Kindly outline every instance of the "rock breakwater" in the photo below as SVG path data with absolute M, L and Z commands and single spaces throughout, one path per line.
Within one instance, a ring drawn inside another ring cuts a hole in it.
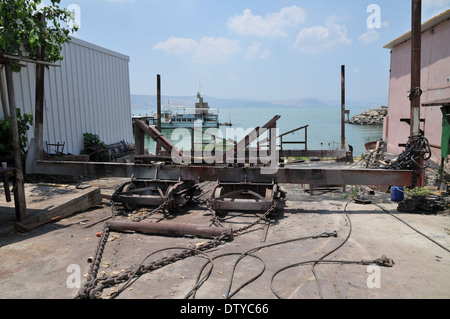
M 366 111 L 363 113 L 355 116 L 351 118 L 347 121 L 348 124 L 359 125 L 383 125 L 384 119 L 387 116 L 388 110 L 387 108 L 382 108 L 378 109 L 373 109 Z

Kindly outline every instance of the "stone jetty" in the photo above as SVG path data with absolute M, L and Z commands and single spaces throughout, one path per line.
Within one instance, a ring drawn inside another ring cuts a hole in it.
M 381 108 L 377 109 L 373 109 L 366 111 L 363 113 L 355 116 L 351 118 L 347 121 L 348 124 L 359 125 L 383 125 L 384 118 L 387 116 L 388 110 L 387 108 Z

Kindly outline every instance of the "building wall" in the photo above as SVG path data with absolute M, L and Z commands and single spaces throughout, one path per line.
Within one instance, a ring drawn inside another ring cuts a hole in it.
M 64 58 L 60 63 L 61 67 L 51 67 L 45 70 L 44 132 L 44 147 L 46 142 L 52 144 L 66 142 L 64 153 L 78 155 L 83 149 L 83 133 L 90 133 L 97 134 L 107 144 L 113 144 L 123 140 L 132 144 L 133 137 L 131 117 L 130 87 L 129 82 L 129 57 L 97 46 L 73 37 L 72 43 L 64 44 L 62 53 Z M 30 64 L 19 73 L 13 76 L 17 106 L 23 111 L 34 115 L 35 103 L 35 65 Z M 32 127 L 29 132 L 29 142 L 34 136 L 34 131 Z
M 410 133 L 410 126 L 406 123 L 400 122 L 400 118 L 410 118 L 410 101 L 408 97 L 411 86 L 411 39 L 395 47 L 391 52 L 391 63 L 389 97 L 389 110 L 384 126 L 384 137 L 388 142 L 388 152 L 399 154 L 405 149 L 398 144 L 406 144 Z M 432 29 L 425 31 L 422 35 L 422 55 L 421 86 L 423 93 L 420 103 L 425 103 L 450 97 L 450 40 L 450 21 L 446 20 Z M 421 107 L 421 119 L 425 119 L 425 124 L 421 124 L 421 129 L 425 130 L 425 137 L 429 139 L 430 144 L 440 146 L 442 135 L 442 114 L 439 107 Z M 432 160 L 436 163 L 440 162 L 440 149 L 432 147 L 433 156 Z

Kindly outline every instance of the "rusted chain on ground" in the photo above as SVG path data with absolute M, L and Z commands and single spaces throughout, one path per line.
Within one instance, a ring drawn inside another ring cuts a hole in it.
M 124 282 L 128 283 L 129 281 L 146 273 L 156 270 L 173 263 L 196 255 L 203 252 L 214 248 L 220 245 L 227 238 L 229 234 L 225 232 L 219 236 L 199 246 L 195 249 L 186 248 L 182 253 L 175 254 L 170 257 L 166 257 L 146 265 L 140 265 L 135 271 L 128 271 L 105 278 L 98 278 L 98 270 L 100 266 L 102 255 L 110 232 L 107 224 L 105 224 L 99 244 L 89 272 L 87 281 L 80 290 L 75 299 L 96 299 L 101 298 L 103 290 L 109 287 L 117 285 Z M 233 235 L 237 235 L 251 228 L 257 224 L 262 220 L 266 219 L 276 208 L 276 202 L 259 219 L 249 225 L 233 231 Z M 166 202 L 151 212 L 150 214 L 163 209 L 169 205 L 171 199 L 169 198 Z M 114 205 L 114 195 L 111 199 L 112 207 L 112 214 L 116 217 Z M 139 217 L 133 220 L 139 222 L 146 218 Z M 167 249 L 180 249 L 171 247 Z M 118 294 L 114 294 L 114 298 L 117 297 Z
M 81 287 L 78 294 L 73 299 L 95 299 L 100 298 L 102 292 L 105 287 L 104 283 L 108 283 L 108 286 L 111 282 L 116 282 L 129 277 L 129 274 L 124 273 L 116 276 L 109 281 L 105 278 L 98 278 L 98 274 L 104 250 L 109 237 L 110 231 L 108 223 L 105 223 L 101 235 L 94 257 L 88 260 L 91 264 L 86 283 Z M 146 215 L 134 219 L 133 221 L 138 222 L 147 218 L 157 212 L 165 209 L 173 199 L 169 198 L 169 199 Z M 112 218 L 115 219 L 118 215 L 115 207 L 115 203 L 120 185 L 111 198 L 111 210 Z

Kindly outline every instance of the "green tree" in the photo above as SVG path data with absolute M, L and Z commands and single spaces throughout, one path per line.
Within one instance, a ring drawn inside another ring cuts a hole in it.
M 45 48 L 45 62 L 55 62 L 63 59 L 61 53 L 63 44 L 70 41 L 70 33 L 78 30 L 78 25 L 69 26 L 69 23 L 74 20 L 73 13 L 68 10 L 59 7 L 60 0 L 51 0 L 49 5 L 38 8 L 42 0 L 1 0 L 0 5 L 0 51 L 7 54 L 23 56 L 25 55 L 36 60 L 37 50 L 42 44 Z M 43 24 L 37 18 L 37 13 L 43 13 L 46 19 L 45 32 L 42 33 Z M 20 72 L 20 67 L 15 66 L 13 71 Z
M 22 156 L 24 158 L 26 154 L 25 149 L 27 145 L 28 141 L 27 131 L 33 123 L 33 115 L 25 113 L 22 116 L 21 111 L 18 107 L 17 110 L 17 121 L 19 133 L 19 139 Z M 11 129 L 11 122 L 0 118 L 0 155 L 3 155 L 11 153 L 14 151 L 14 147 L 12 134 Z

